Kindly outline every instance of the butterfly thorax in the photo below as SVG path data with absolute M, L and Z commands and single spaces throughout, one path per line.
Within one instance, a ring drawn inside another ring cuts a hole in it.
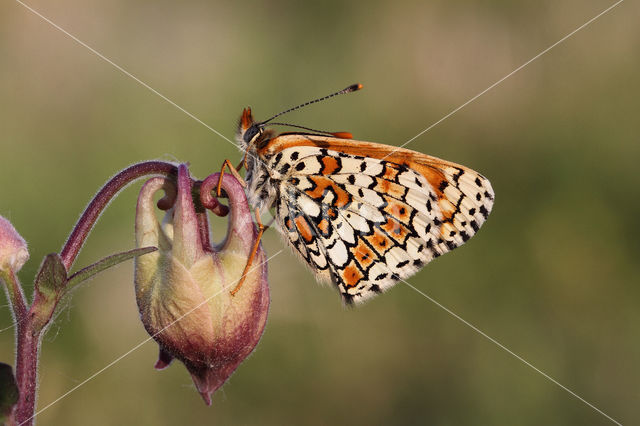
M 247 194 L 249 203 L 255 208 L 261 209 L 270 208 L 273 204 L 277 196 L 278 181 L 277 177 L 270 173 L 270 169 L 267 165 L 271 156 L 259 153 L 259 149 L 263 147 L 274 135 L 272 131 L 268 130 L 265 131 L 259 123 L 255 123 L 251 114 L 251 109 L 248 108 L 244 110 L 239 122 L 236 138 L 239 147 L 245 156 L 246 171 L 245 180 L 247 184 Z
M 249 203 L 255 208 L 262 209 L 271 207 L 277 195 L 278 181 L 272 177 L 267 166 L 267 161 L 258 156 L 255 149 L 247 151 L 247 171 L 245 177 L 247 185 L 247 194 Z

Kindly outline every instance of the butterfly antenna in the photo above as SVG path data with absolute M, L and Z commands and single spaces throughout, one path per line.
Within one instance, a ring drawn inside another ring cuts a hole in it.
M 279 125 L 292 127 L 301 129 L 316 133 L 334 136 L 347 139 L 351 139 L 352 137 L 351 133 L 347 132 L 332 132 L 319 130 L 306 127 L 298 125 L 287 123 L 282 123 L 278 122 L 276 123 L 268 123 L 271 125 Z
M 338 95 L 349 93 L 362 89 L 363 85 L 358 83 L 348 86 L 347 88 L 326 96 L 310 101 L 304 103 L 277 114 L 266 120 L 261 122 L 260 125 L 266 124 L 277 117 L 309 105 L 315 103 L 331 98 Z

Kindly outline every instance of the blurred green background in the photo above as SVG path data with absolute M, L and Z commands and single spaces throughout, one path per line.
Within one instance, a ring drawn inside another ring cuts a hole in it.
M 433 262 L 409 282 L 622 423 L 640 424 L 640 226 L 639 127 L 640 6 L 628 0 L 418 139 L 408 147 L 470 166 L 490 178 L 497 195 L 493 213 L 481 231 L 466 246 Z M 320 129 L 350 131 L 360 139 L 400 145 L 612 4 L 603 0 L 525 1 L 272 2 L 31 0 L 31 6 L 231 139 L 242 108 L 250 104 L 257 119 L 355 82 L 364 83 L 365 90 L 292 113 L 286 120 Z M 269 263 L 272 300 L 267 328 L 258 348 L 214 398 L 212 407 L 204 406 L 183 366 L 177 363 L 161 373 L 152 370 L 158 351 L 154 342 L 144 345 L 38 416 L 42 425 L 187 424 L 437 424 L 609 424 L 608 420 L 404 284 L 358 309 L 344 309 L 334 289 L 320 286 L 287 249 Z M 10 219 L 30 245 L 31 259 L 19 275 L 28 287 L 43 255 L 59 249 L 85 205 L 106 179 L 131 163 L 147 159 L 186 160 L 199 178 L 218 170 L 224 158 L 240 159 L 236 148 L 13 1 L 0 3 L 0 214 Z M 147 338 L 135 308 L 131 262 L 104 273 L 76 291 L 43 340 L 39 405 L 44 406 Z M 113 252 L 132 248 L 136 184 L 124 191 L 104 213 L 76 264 L 81 267 Z M 12 329 L 0 332 L 0 361 L 14 363 Z M 284 247 L 274 229 L 263 240 L 269 255 Z M 4 297 L 0 309 L 0 330 L 12 322 Z M 224 221 L 216 221 L 216 236 L 224 234 Z

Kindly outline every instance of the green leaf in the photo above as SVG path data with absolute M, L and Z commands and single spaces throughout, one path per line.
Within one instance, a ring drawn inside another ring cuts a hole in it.
M 11 366 L 0 362 L 0 424 L 4 424 L 7 418 L 11 413 L 13 406 L 18 402 L 19 394 L 19 390 L 14 378 L 13 371 Z
M 60 257 L 57 253 L 53 253 L 46 256 L 35 280 L 35 288 L 45 299 L 49 300 L 56 299 L 64 289 L 67 282 L 67 271 Z
M 82 269 L 71 276 L 68 281 L 68 289 L 88 279 L 100 272 L 134 257 L 140 256 L 157 250 L 157 247 L 144 247 L 120 253 L 109 256 L 89 266 Z

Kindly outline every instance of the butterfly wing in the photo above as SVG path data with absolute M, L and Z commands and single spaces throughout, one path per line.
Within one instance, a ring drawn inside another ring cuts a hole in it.
M 391 287 L 398 281 L 414 274 L 429 261 L 461 245 L 477 232 L 491 211 L 494 195 L 489 180 L 466 167 L 408 150 L 394 151 L 394 147 L 370 143 L 307 135 L 287 135 L 275 138 L 264 148 L 263 155 L 271 150 L 269 168 L 279 175 L 280 195 L 276 203 L 277 222 L 286 238 L 319 278 L 329 279 L 335 284 L 347 303 L 361 302 Z

